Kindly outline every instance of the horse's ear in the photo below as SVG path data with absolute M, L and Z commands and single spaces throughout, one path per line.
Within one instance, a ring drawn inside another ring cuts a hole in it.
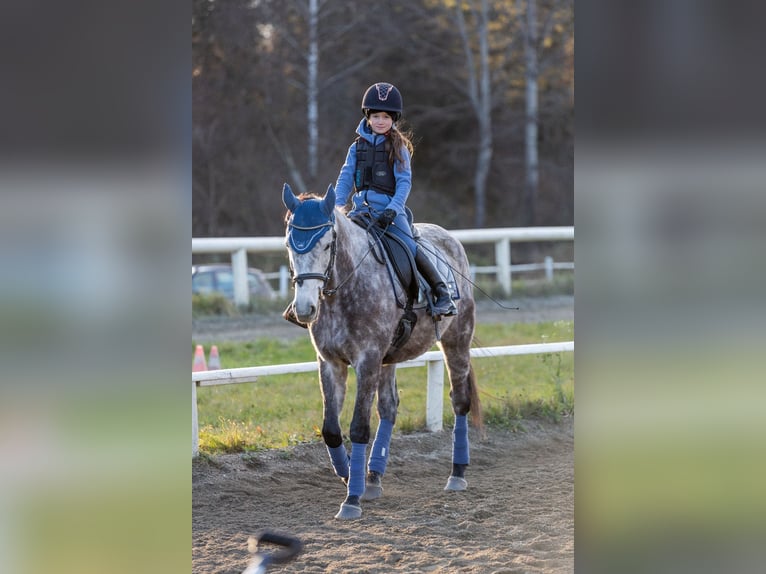
M 335 205 L 335 192 L 334 188 L 332 184 L 329 184 L 327 192 L 322 202 L 322 211 L 328 218 L 332 215 Z
M 296 208 L 300 206 L 300 200 L 295 196 L 290 187 L 286 182 L 283 187 L 283 197 L 282 195 L 283 202 L 286 208 L 292 213 L 294 212 Z

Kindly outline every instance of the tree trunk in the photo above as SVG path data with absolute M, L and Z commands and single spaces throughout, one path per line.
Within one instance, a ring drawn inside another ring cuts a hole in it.
M 484 227 L 486 212 L 486 186 L 493 154 L 492 139 L 491 104 L 491 90 L 489 60 L 488 0 L 482 0 L 481 14 L 479 29 L 480 63 L 479 102 L 479 149 L 475 176 L 476 202 L 475 225 L 478 229 Z
M 538 136 L 537 115 L 538 104 L 537 87 L 538 73 L 537 50 L 537 31 L 536 0 L 526 0 L 526 23 L 524 36 L 526 100 L 525 155 L 525 166 L 526 170 L 524 196 L 525 225 L 530 226 L 535 225 L 536 217 L 536 202 L 538 187 L 538 155 L 537 140 Z
M 466 57 L 467 77 L 467 89 L 470 102 L 478 121 L 479 131 L 479 141 L 476 166 L 474 176 L 475 217 L 474 222 L 475 227 L 480 228 L 484 226 L 486 213 L 486 186 L 493 153 L 492 140 L 491 105 L 491 85 L 490 78 L 488 17 L 489 5 L 488 0 L 481 0 L 481 12 L 477 15 L 473 2 L 468 2 L 476 23 L 479 48 L 479 70 L 476 66 L 470 39 L 460 3 L 456 4 L 456 21 L 462 40 Z
M 274 146 L 284 161 L 288 169 L 293 187 L 297 190 L 298 194 L 306 193 L 309 191 L 302 177 L 301 172 L 296 163 L 290 150 L 290 146 L 285 142 L 281 141 L 274 131 L 268 118 L 265 123 L 266 131 Z
M 319 56 L 318 33 L 318 0 L 309 0 L 309 40 L 307 64 L 307 116 L 308 138 L 308 181 L 311 188 L 315 187 L 318 169 L 318 66 Z

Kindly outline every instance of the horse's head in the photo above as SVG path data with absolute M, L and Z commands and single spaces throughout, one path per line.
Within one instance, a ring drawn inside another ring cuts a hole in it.
M 335 218 L 334 213 L 335 193 L 332 184 L 323 198 L 313 195 L 302 194 L 299 198 L 294 195 L 289 185 L 285 184 L 283 188 L 283 201 L 289 212 L 286 225 L 286 241 L 295 290 L 293 304 L 298 321 L 309 324 L 317 318 L 319 298 L 332 272 L 335 254 Z M 333 230 L 328 235 L 327 230 Z

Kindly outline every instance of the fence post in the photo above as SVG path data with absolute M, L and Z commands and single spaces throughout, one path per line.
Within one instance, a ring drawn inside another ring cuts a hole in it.
M 510 240 L 506 238 L 495 242 L 495 255 L 497 270 L 497 279 L 502 287 L 505 294 L 511 296 L 511 270 L 510 247 Z
M 426 425 L 428 430 L 434 432 L 443 430 L 443 403 L 444 381 L 444 361 L 441 359 L 427 361 L 427 386 L 426 409 Z
M 546 256 L 544 260 L 545 269 L 545 273 L 546 279 L 549 283 L 553 281 L 553 258 L 550 256 Z
M 281 264 L 279 271 L 279 294 L 281 298 L 287 298 L 288 294 L 288 289 L 289 275 L 287 266 Z
M 196 457 L 199 451 L 198 442 L 198 422 L 197 399 L 197 394 L 196 390 L 197 386 L 197 381 L 192 381 L 192 456 Z
M 231 258 L 232 264 L 234 301 L 237 306 L 243 305 L 245 306 L 249 304 L 249 292 L 247 270 L 247 253 L 246 249 L 242 248 L 233 252 Z

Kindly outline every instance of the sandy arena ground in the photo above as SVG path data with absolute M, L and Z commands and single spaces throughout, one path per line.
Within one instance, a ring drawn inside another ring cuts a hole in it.
M 382 499 L 363 503 L 363 517 L 356 521 L 338 521 L 333 518 L 345 495 L 345 487 L 333 473 L 323 444 L 304 445 L 288 450 L 246 455 L 225 455 L 193 462 L 193 573 L 242 573 L 248 562 L 247 537 L 266 527 L 298 536 L 306 546 L 297 560 L 273 571 L 314 573 L 457 572 L 505 574 L 540 573 L 566 573 L 574 571 L 574 496 L 573 419 L 557 425 L 524 422 L 527 433 L 490 429 L 483 441 L 471 430 L 472 460 L 466 475 L 470 488 L 462 493 L 442 491 L 450 469 L 451 443 L 450 432 L 394 435 Z
M 345 496 L 345 485 L 334 475 L 324 445 L 314 444 L 254 454 L 204 457 L 193 462 L 192 562 L 194 574 L 240 574 L 248 564 L 247 538 L 265 527 L 300 537 L 305 546 L 300 556 L 290 564 L 273 568 L 273 572 L 346 573 L 427 572 L 509 574 L 566 573 L 574 572 L 574 461 L 573 418 L 556 425 L 524 421 L 525 433 L 489 428 L 484 439 L 471 429 L 471 466 L 467 469 L 468 490 L 460 493 L 443 491 L 451 466 L 451 437 L 449 431 L 393 436 L 388 469 L 383 481 L 383 498 L 363 504 L 363 517 L 356 521 L 338 521 L 333 518 Z M 258 318 L 223 321 L 195 321 L 193 337 L 197 343 L 267 336 L 290 338 L 304 336 L 306 332 L 277 318 Z M 479 308 L 477 317 L 480 322 L 573 320 L 573 297 L 560 297 L 541 301 L 521 301 L 521 311 L 499 311 L 490 307 Z

